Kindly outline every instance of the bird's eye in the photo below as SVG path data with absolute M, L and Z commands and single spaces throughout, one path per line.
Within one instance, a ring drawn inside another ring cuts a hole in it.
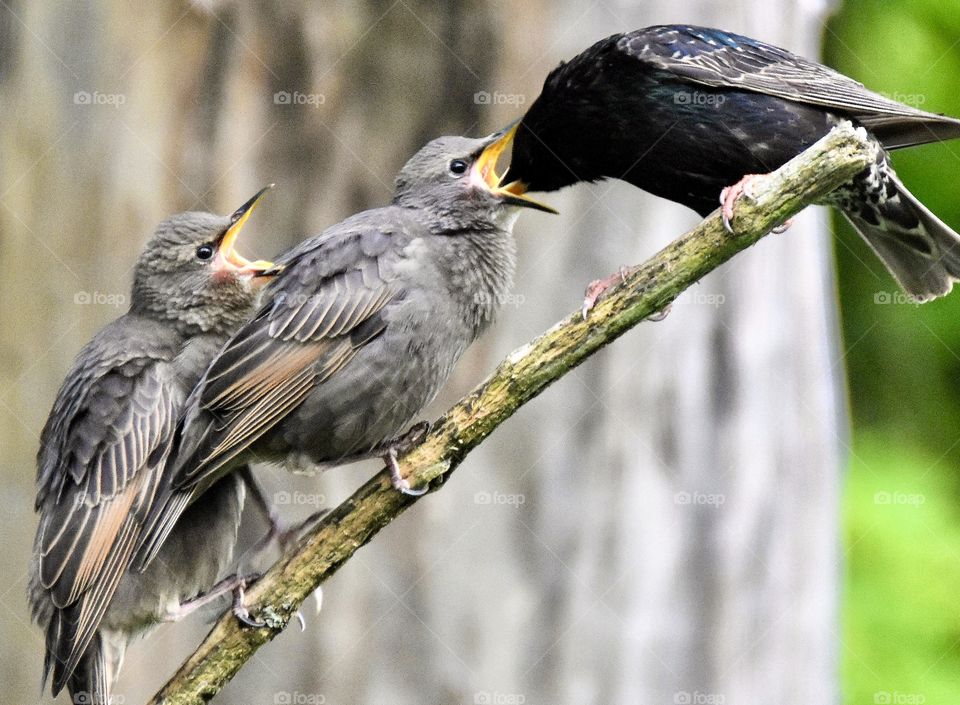
M 466 161 L 461 159 L 453 159 L 449 165 L 449 170 L 450 174 L 456 177 L 464 175 L 468 169 L 468 165 Z
M 196 257 L 201 260 L 209 260 L 214 254 L 214 247 L 208 244 L 205 244 L 198 247 L 196 251 Z

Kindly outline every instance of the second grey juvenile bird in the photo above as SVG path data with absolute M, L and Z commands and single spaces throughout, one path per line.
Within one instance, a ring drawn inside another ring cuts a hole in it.
M 191 389 L 223 342 L 254 311 L 259 279 L 272 263 L 247 261 L 234 250 L 235 238 L 266 188 L 229 217 L 200 212 L 181 213 L 160 224 L 136 264 L 130 310 L 98 333 L 79 353 L 58 394 L 42 434 L 38 460 L 36 508 L 40 513 L 28 594 L 34 617 L 46 630 L 45 679 L 51 675 L 54 696 L 66 686 L 74 702 L 106 705 L 129 638 L 162 621 L 180 616 L 205 600 L 188 601 L 202 592 L 217 594 L 214 583 L 231 560 L 244 494 L 239 472 L 210 486 L 202 501 L 183 514 L 160 554 L 144 574 L 128 570 L 143 539 L 143 527 L 157 497 L 177 421 Z
M 229 340 L 192 393 L 181 434 L 170 501 L 151 532 L 157 546 L 162 543 L 166 528 L 201 489 L 240 463 L 256 460 L 284 463 L 295 457 L 317 465 L 330 465 L 364 457 L 382 456 L 392 468 L 394 487 L 410 492 L 407 480 L 400 475 L 390 443 L 437 393 L 463 352 L 491 322 L 511 284 L 516 254 L 512 228 L 521 206 L 556 212 L 528 198 L 516 184 L 502 185 L 495 168 L 498 157 L 514 137 L 512 130 L 482 139 L 443 136 L 427 144 L 400 170 L 392 204 L 354 215 L 280 257 L 258 313 Z

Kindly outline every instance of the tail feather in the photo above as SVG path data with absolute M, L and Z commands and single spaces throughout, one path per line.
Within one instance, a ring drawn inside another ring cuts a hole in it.
M 78 705 L 109 705 L 110 701 L 111 671 L 98 634 L 90 645 L 68 681 L 68 689 L 72 702 Z
M 101 635 L 96 633 L 72 671 L 68 672 L 63 669 L 63 662 L 59 660 L 56 649 L 57 641 L 64 626 L 61 619 L 55 616 L 48 627 L 47 636 L 47 646 L 44 667 L 44 684 L 52 672 L 53 678 L 51 692 L 54 697 L 66 686 L 74 705 L 108 705 L 110 701 L 110 693 L 113 677 L 117 670 L 105 650 Z
M 98 637 L 95 633 L 91 641 L 79 656 L 73 656 L 71 646 L 75 641 L 77 622 L 72 609 L 54 609 L 46 631 L 46 652 L 44 672 L 44 681 L 49 676 L 52 680 L 52 693 L 55 697 L 72 679 L 74 673 L 81 670 L 80 661 L 86 662 L 86 655 L 97 650 Z
M 844 213 L 905 291 L 920 302 L 931 300 L 949 293 L 955 281 L 960 280 L 960 235 L 944 223 L 908 191 L 891 170 L 884 170 L 885 197 L 877 204 L 861 203 L 860 207 L 845 208 Z
M 886 149 L 896 149 L 960 138 L 960 120 L 947 116 L 925 113 L 921 113 L 917 116 L 906 117 L 898 115 L 876 114 L 857 117 L 857 121 L 871 131 L 879 140 Z
M 99 631 L 94 632 L 83 652 L 77 657 L 71 659 L 71 654 L 66 645 L 72 643 L 77 624 L 71 619 L 70 610 L 55 609 L 46 632 L 46 649 L 43 678 L 44 685 L 51 678 L 51 692 L 54 697 L 66 687 L 75 705 L 108 705 L 110 691 L 122 659 L 125 644 L 108 639 Z

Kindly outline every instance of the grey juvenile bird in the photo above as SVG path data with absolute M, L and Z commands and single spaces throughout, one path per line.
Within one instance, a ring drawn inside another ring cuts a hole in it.
M 427 144 L 400 170 L 392 205 L 358 213 L 280 257 L 258 313 L 231 338 L 190 396 L 177 454 L 171 499 L 151 530 L 155 545 L 161 545 L 167 527 L 202 488 L 238 464 L 255 459 L 284 463 L 294 456 L 319 466 L 379 455 L 389 462 L 397 489 L 411 491 L 396 463 L 392 441 L 435 395 L 468 345 L 489 325 L 511 284 L 516 249 L 511 231 L 520 206 L 553 211 L 527 198 L 516 185 L 503 185 L 495 170 L 497 158 L 513 138 L 513 130 L 481 139 L 442 137 Z
M 51 675 L 54 696 L 67 686 L 75 702 L 107 703 L 129 637 L 159 622 L 177 617 L 206 600 L 183 601 L 211 588 L 231 558 L 245 491 L 237 473 L 219 481 L 180 520 L 156 560 L 144 574 L 127 570 L 139 546 L 144 522 L 157 495 L 176 423 L 192 387 L 220 346 L 254 310 L 260 278 L 273 263 L 246 261 L 234 248 L 236 237 L 266 188 L 229 217 L 190 211 L 161 222 L 136 264 L 129 311 L 99 332 L 80 352 L 62 386 L 42 433 L 38 459 L 36 507 L 41 516 L 35 542 L 29 593 L 34 619 L 46 629 L 45 679 Z M 206 597 L 233 586 L 226 580 Z

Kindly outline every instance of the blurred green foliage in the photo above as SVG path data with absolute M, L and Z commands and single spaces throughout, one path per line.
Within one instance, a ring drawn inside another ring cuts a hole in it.
M 842 313 L 842 331 L 854 428 L 854 447 L 845 496 L 846 575 L 844 601 L 842 666 L 845 703 L 915 702 L 952 703 L 960 700 L 960 488 L 957 477 L 960 460 L 960 291 L 923 307 L 904 302 L 890 276 L 841 216 L 837 216 L 836 252 Z M 826 63 L 890 97 L 929 111 L 960 115 L 960 0 L 845 0 L 823 33 Z M 960 141 L 897 151 L 893 161 L 902 180 L 938 217 L 960 231 Z M 923 497 L 923 502 L 883 502 L 884 493 Z
M 887 703 L 956 703 L 960 697 L 960 610 L 957 599 L 960 582 L 960 508 L 953 499 L 952 467 L 936 456 L 890 443 L 883 434 L 860 430 L 856 439 L 844 500 L 844 541 L 846 558 L 842 640 L 842 682 L 845 702 L 852 704 Z
M 903 301 L 894 282 L 861 239 L 842 221 L 837 242 L 838 269 L 843 316 L 842 325 L 850 380 L 851 404 L 856 424 L 889 428 L 891 432 L 949 453 L 956 466 L 960 466 L 960 383 L 960 296 L 954 295 L 920 307 Z M 824 35 L 826 63 L 873 89 L 930 111 L 960 115 L 960 3 L 956 0 L 847 0 L 828 24 Z M 956 229 L 960 229 L 960 141 L 901 150 L 893 155 L 900 178 L 932 211 Z

